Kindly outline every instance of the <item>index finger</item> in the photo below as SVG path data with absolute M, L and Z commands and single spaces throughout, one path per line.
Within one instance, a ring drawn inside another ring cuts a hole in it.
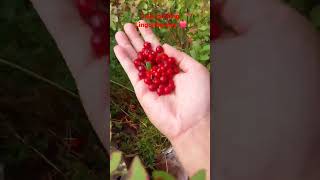
M 141 34 L 144 40 L 151 43 L 153 50 L 155 50 L 157 46 L 161 45 L 160 42 L 157 37 L 153 32 L 151 28 L 149 27 L 138 27 Z M 146 24 L 146 22 L 144 20 L 140 20 L 138 23 Z

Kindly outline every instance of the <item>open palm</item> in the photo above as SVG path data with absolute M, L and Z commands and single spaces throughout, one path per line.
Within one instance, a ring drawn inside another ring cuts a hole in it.
M 182 134 L 182 133 L 195 126 L 201 121 L 207 121 L 210 117 L 210 75 L 206 68 L 186 54 L 178 50 L 167 44 L 163 45 L 164 51 L 168 56 L 176 58 L 179 66 L 182 71 L 174 77 L 176 88 L 171 94 L 163 96 L 159 96 L 155 93 L 150 91 L 142 80 L 139 79 L 137 71 L 134 66 L 133 61 L 137 56 L 137 52 L 142 50 L 144 42 L 147 41 L 151 43 L 154 50 L 160 43 L 150 28 L 139 28 L 142 38 L 140 35 L 135 26 L 135 25 L 129 23 L 124 26 L 124 32 L 119 31 L 116 35 L 116 38 L 118 45 L 114 47 L 115 53 L 133 85 L 136 95 L 144 110 L 151 121 L 160 131 L 170 139 L 174 138 Z
M 83 105 L 88 115 L 90 121 L 101 141 L 106 149 L 109 149 L 108 139 L 108 132 L 106 131 L 108 124 L 108 114 L 107 104 L 108 100 L 107 93 L 108 95 L 107 78 L 107 65 L 106 56 L 98 59 L 94 57 L 91 50 L 90 41 L 91 31 L 89 27 L 81 18 L 74 2 L 75 1 L 55 0 L 30 0 L 37 11 L 55 41 L 63 56 L 76 82 Z

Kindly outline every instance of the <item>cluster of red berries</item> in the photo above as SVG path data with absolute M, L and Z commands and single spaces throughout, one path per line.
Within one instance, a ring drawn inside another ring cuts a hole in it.
M 76 0 L 76 4 L 81 17 L 82 17 L 85 22 L 90 26 L 93 32 L 91 38 L 91 46 L 95 56 L 100 57 L 101 57 L 107 54 L 108 46 L 108 39 L 107 28 L 109 23 L 108 22 L 107 10 L 103 9 L 104 5 L 103 2 L 98 2 L 98 0 Z
M 164 53 L 164 50 L 162 46 L 158 46 L 155 51 L 152 50 L 151 43 L 145 41 L 143 50 L 138 53 L 137 59 L 134 60 L 134 64 L 139 72 L 139 78 L 144 81 L 150 91 L 156 91 L 159 96 L 164 95 L 170 94 L 175 88 L 175 83 L 174 85 L 173 77 L 180 72 L 180 70 L 174 57 L 170 57 Z

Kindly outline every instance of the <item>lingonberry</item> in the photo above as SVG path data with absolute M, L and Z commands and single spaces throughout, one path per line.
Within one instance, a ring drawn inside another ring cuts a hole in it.
M 168 69 L 167 72 L 168 77 L 172 77 L 174 73 L 172 69 Z
M 161 76 L 161 73 L 157 71 L 157 72 L 154 73 L 154 76 L 158 78 L 162 77 Z
M 168 63 L 170 64 L 174 64 L 176 61 L 174 57 L 170 57 L 169 59 L 168 57 Z
M 164 94 L 164 87 L 160 87 L 160 85 L 157 90 L 157 94 L 160 96 Z
M 145 71 L 145 67 L 143 65 L 139 65 L 137 69 L 139 70 L 137 71 Z
M 169 94 L 171 91 L 172 90 L 168 87 L 165 87 L 164 90 L 164 94 Z
M 147 49 L 151 49 L 151 43 L 149 42 L 145 42 L 144 44 L 144 48 Z
M 158 86 L 159 84 L 160 86 L 160 82 L 161 83 L 159 79 L 154 79 L 153 82 L 153 84 Z
M 166 70 L 169 66 L 169 65 L 167 61 L 165 61 L 163 62 L 163 66 Z
M 173 79 L 174 75 L 180 72 L 180 70 L 176 63 L 176 59 L 174 57 L 170 57 L 164 53 L 162 46 L 157 46 L 155 52 L 151 48 L 151 43 L 145 42 L 142 50 L 138 53 L 137 57 L 133 62 L 139 73 L 138 75 L 140 79 L 144 80 L 144 82 L 147 86 L 150 91 L 156 91 L 159 96 L 171 93 L 175 88 Z M 149 61 L 149 65 L 145 63 Z M 151 64 L 151 69 L 150 67 Z
M 144 82 L 149 85 L 152 84 L 152 80 L 148 78 L 147 78 L 143 80 L 145 81 Z
M 148 87 L 150 91 L 156 91 L 157 90 L 157 86 L 154 84 L 150 84 Z
M 99 6 L 102 4 L 97 2 L 97 0 L 75 0 L 75 4 L 77 8 L 80 15 L 83 19 L 91 28 L 93 33 L 91 36 L 91 44 L 92 52 L 93 50 L 95 56 L 99 58 L 107 54 L 109 37 L 106 32 L 108 24 L 108 20 L 109 20 L 106 12 L 101 10 L 100 10 Z M 109 58 L 107 58 L 107 59 L 109 63 Z
M 158 53 L 162 53 L 164 51 L 162 46 L 157 46 L 156 51 Z
M 135 67 L 138 68 L 142 63 L 140 59 L 135 59 L 134 62 Z
M 145 59 L 144 58 L 143 54 L 144 53 L 140 52 L 137 54 L 137 58 L 141 60 Z
M 164 61 L 168 61 L 168 57 L 169 58 L 167 54 L 162 54 L 162 60 Z
M 174 69 L 174 74 L 178 74 L 180 71 L 179 67 L 176 66 Z
M 144 71 L 140 71 L 138 74 L 138 75 L 140 79 L 144 79 L 146 77 L 146 73 Z
M 147 57 L 147 61 L 151 62 L 154 58 L 154 55 L 151 53 L 149 53 Z
M 167 78 L 164 74 L 164 76 L 161 76 L 160 79 L 161 83 L 166 83 L 167 82 Z

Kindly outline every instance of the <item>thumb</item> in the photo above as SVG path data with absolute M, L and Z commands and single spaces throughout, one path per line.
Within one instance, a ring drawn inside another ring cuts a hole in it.
M 236 0 L 226 0 L 221 2 L 222 6 L 221 15 L 226 24 L 230 25 L 236 32 L 240 34 L 245 33 L 261 23 L 267 23 L 270 16 L 274 14 L 279 8 L 279 4 L 282 3 L 278 0 L 240 0 L 242 1 Z

